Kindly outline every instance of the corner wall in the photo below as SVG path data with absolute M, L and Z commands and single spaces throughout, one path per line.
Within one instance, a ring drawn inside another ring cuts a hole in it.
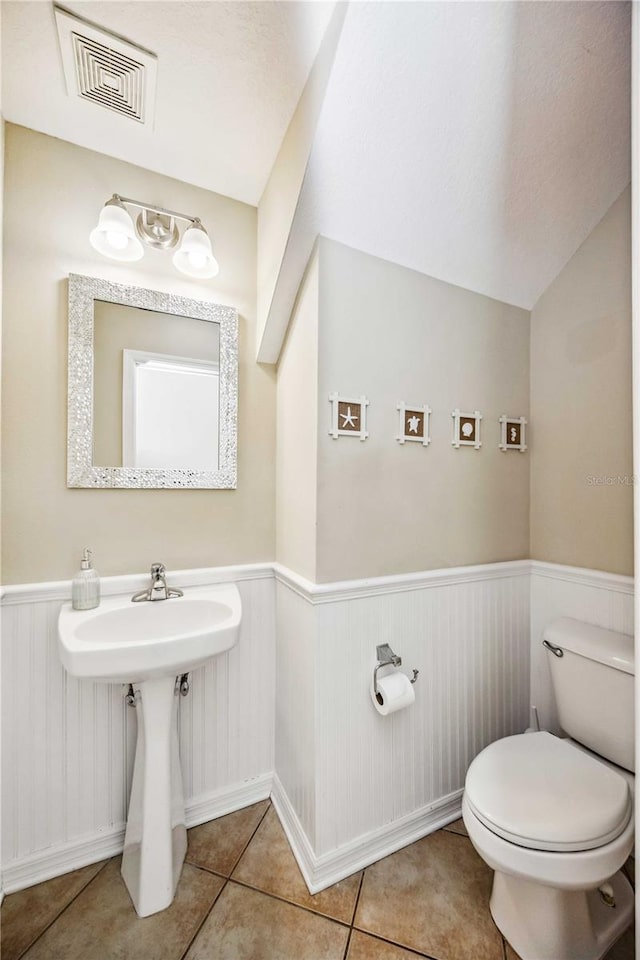
M 631 251 L 630 188 L 625 190 L 537 303 L 531 315 L 531 554 L 532 559 L 633 575 L 633 488 L 631 362 Z
M 277 375 L 276 501 L 276 560 L 314 582 L 316 576 L 318 404 L 318 257 L 316 252 L 312 257 L 300 289 L 279 363 Z

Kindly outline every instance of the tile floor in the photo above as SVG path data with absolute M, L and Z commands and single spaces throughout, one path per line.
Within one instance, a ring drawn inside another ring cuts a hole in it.
M 190 830 L 187 858 L 175 901 L 168 910 L 147 919 L 137 918 L 119 873 L 119 857 L 85 868 L 6 897 L 1 914 L 1 960 L 248 960 L 411 960 L 421 956 L 441 960 L 520 960 L 493 925 L 488 906 L 492 874 L 473 849 L 461 821 L 422 839 L 313 897 L 308 893 L 270 801 L 265 801 Z M 634 939 L 631 930 L 613 948 L 606 960 L 634 960 Z

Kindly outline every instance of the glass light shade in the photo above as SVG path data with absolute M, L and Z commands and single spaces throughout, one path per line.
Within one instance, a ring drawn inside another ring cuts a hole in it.
M 112 199 L 106 203 L 100 214 L 98 224 L 90 235 L 90 243 L 98 252 L 112 259 L 123 261 L 133 261 L 141 259 L 144 251 L 140 240 L 136 237 L 133 221 L 123 204 L 118 200 Z
M 205 279 L 215 277 L 219 271 L 219 266 L 212 252 L 211 242 L 205 229 L 199 224 L 194 224 L 185 230 L 180 247 L 173 256 L 174 266 L 181 272 L 194 278 Z

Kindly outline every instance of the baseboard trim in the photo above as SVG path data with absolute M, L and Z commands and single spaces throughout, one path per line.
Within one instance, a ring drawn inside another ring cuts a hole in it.
M 11 863 L 2 869 L 2 892 L 6 895 L 122 853 L 124 844 L 125 824 L 120 824 L 107 831 L 102 831 L 98 834 L 52 847 Z M 195 797 L 186 803 L 186 824 L 189 828 L 225 815 L 269 797 L 272 791 L 273 775 L 269 773 L 218 791 L 212 794 Z
M 193 798 L 186 803 L 186 821 L 188 829 L 193 827 L 236 811 L 270 797 L 273 787 L 273 774 L 270 772 L 220 790 L 213 794 L 208 794 Z
M 403 817 L 355 839 L 335 850 L 317 857 L 279 778 L 274 774 L 272 798 L 273 803 L 305 882 L 311 894 L 315 894 L 427 835 L 440 829 L 461 816 L 461 802 L 463 790 L 459 790 L 432 803 L 424 806 Z

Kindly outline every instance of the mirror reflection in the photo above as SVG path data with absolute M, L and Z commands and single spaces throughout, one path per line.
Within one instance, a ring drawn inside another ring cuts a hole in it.
M 93 464 L 97 466 L 215 471 L 219 469 L 220 351 L 220 325 L 216 322 L 159 312 L 101 300 L 94 300 Z

